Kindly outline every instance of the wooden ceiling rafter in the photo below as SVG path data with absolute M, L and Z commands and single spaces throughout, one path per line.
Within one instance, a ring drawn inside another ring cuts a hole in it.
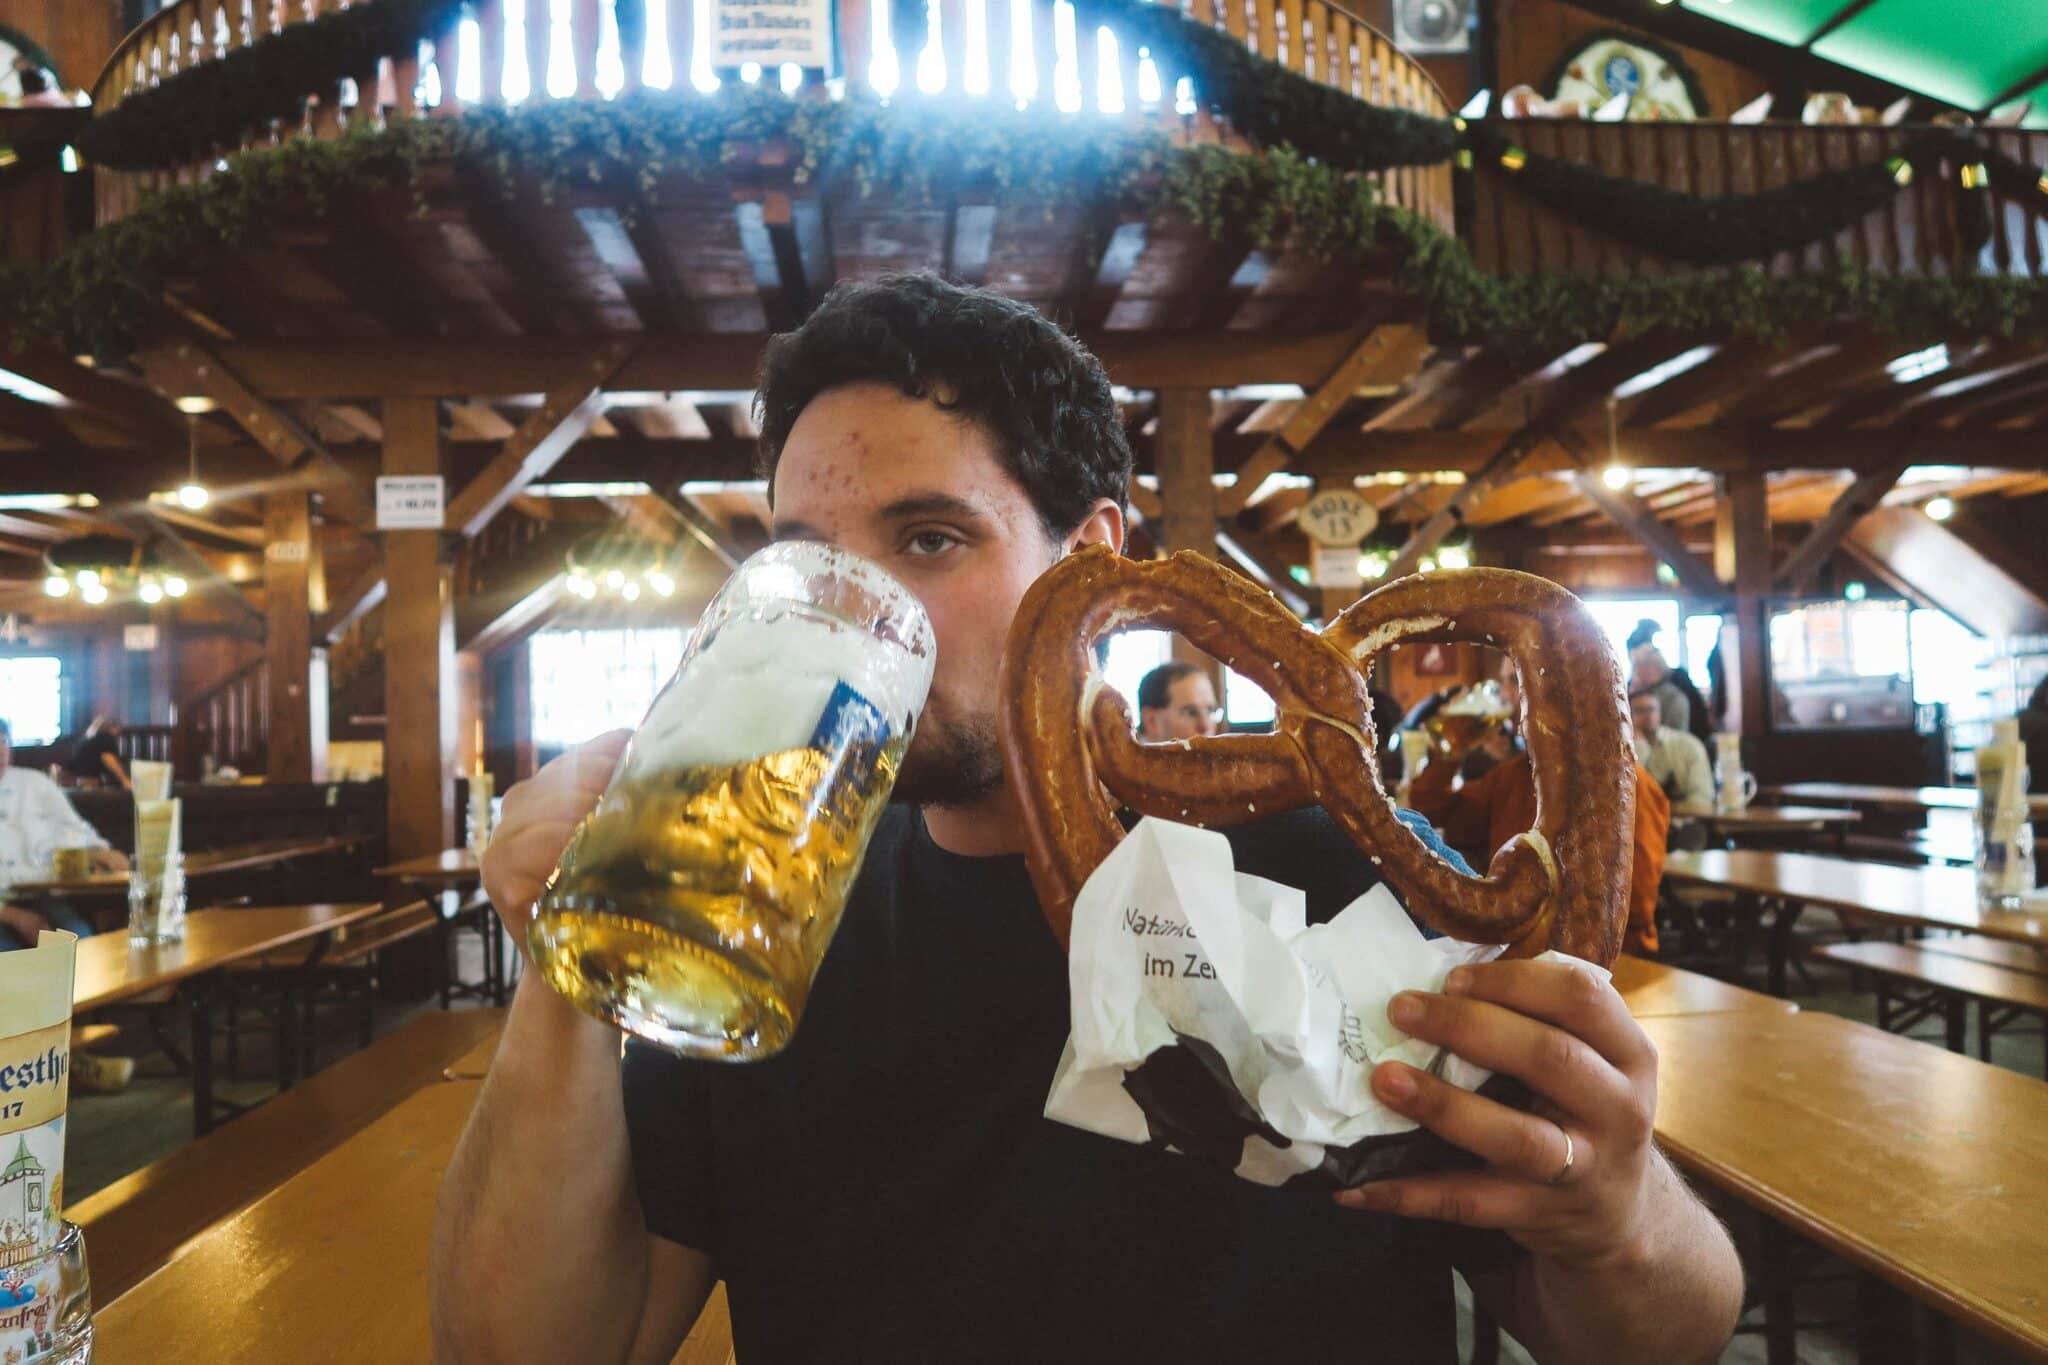
M 1415 374 L 1429 348 L 1425 330 L 1410 324 L 1385 324 L 1375 328 L 1308 393 L 1279 429 L 1271 433 L 1237 472 L 1235 482 L 1217 492 L 1218 514 L 1227 518 L 1243 508 L 1269 476 L 1286 471 L 1294 458 L 1328 427 L 1335 415 L 1363 386 L 1405 382 Z
M 198 397 L 208 399 L 252 437 L 269 454 L 288 469 L 297 469 L 309 461 L 318 464 L 328 476 L 318 486 L 326 510 L 360 527 L 373 522 L 374 504 L 368 492 L 333 454 L 289 412 L 253 391 L 218 355 L 194 339 L 186 338 L 146 351 L 141 358 L 142 370 L 151 386 L 170 399 Z

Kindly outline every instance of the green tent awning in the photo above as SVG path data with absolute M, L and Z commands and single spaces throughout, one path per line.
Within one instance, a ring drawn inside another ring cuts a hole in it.
M 1681 0 L 1685 9 L 1793 47 L 1810 47 L 1813 55 L 1973 112 L 1984 112 L 2020 99 L 2033 101 L 2024 126 L 2048 129 L 2048 0 Z

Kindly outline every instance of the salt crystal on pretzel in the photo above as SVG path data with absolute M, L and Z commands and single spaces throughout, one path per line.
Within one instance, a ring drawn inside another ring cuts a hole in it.
M 1318 803 L 1372 860 L 1418 920 L 1456 939 L 1507 945 L 1510 955 L 1530 956 L 1552 947 L 1604 966 L 1619 952 L 1629 875 L 1635 772 L 1619 670 L 1603 635 L 1575 597 L 1546 579 L 1494 568 L 1400 579 L 1359 600 L 1319 634 L 1304 627 L 1270 594 L 1212 560 L 1189 553 L 1143 563 L 1094 547 L 1054 565 L 1024 596 L 1005 651 L 1000 729 L 1009 781 L 1023 808 L 1029 870 L 1047 919 L 1064 945 L 1079 888 L 1123 836 L 1112 797 L 1144 814 L 1214 827 Z M 1535 828 L 1498 849 L 1483 876 L 1466 876 L 1435 855 L 1398 818 L 1380 780 L 1365 677 L 1375 656 L 1393 644 L 1473 640 L 1505 649 L 1523 678 L 1525 725 L 1538 802 Z M 1277 706 L 1276 728 L 1269 734 L 1206 737 L 1171 745 L 1140 745 L 1133 739 L 1127 706 L 1096 675 L 1094 645 L 1101 636 L 1132 626 L 1172 629 L 1270 693 Z

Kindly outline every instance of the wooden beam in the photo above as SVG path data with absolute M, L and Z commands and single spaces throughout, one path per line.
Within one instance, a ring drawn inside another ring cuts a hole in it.
M 373 522 L 374 504 L 368 493 L 330 451 L 292 415 L 254 391 L 229 364 L 195 340 L 185 339 L 159 347 L 142 355 L 143 370 L 151 385 L 170 398 L 202 397 L 213 401 L 281 464 L 294 470 L 311 461 L 320 465 L 329 477 L 319 487 L 327 509 L 342 519 L 366 528 Z
M 1216 542 L 1224 557 L 1243 573 L 1271 592 L 1296 615 L 1306 618 L 1311 615 L 1311 604 L 1282 566 L 1271 560 L 1250 541 L 1224 531 L 1218 531 Z
M 160 520 L 183 529 L 250 548 L 263 548 L 266 543 L 266 530 L 259 527 L 230 526 L 188 511 L 182 507 L 151 503 L 152 514 Z
M 1731 619 L 1736 657 L 1727 675 L 1736 682 L 1733 700 L 1737 727 L 1746 739 L 1761 740 L 1769 733 L 1767 653 L 1768 649 L 1768 602 L 1771 590 L 1772 552 L 1766 479 L 1761 472 L 1743 472 L 1728 475 L 1725 480 L 1726 520 L 1734 568 L 1735 600 Z
M 445 527 L 467 538 L 476 535 L 510 500 L 553 467 L 589 428 L 603 410 L 603 388 L 634 349 L 632 340 L 616 339 L 603 344 L 578 367 L 577 377 L 552 389 L 541 404 L 517 429 L 496 458 L 452 499 L 447 512 Z
M 1609 488 L 1599 475 L 1583 470 L 1572 477 L 1574 485 L 1587 500 L 1673 570 L 1684 590 L 1699 602 L 1716 603 L 1725 598 L 1725 587 L 1694 557 L 1677 532 L 1660 521 L 1649 508 L 1629 491 Z
M 1162 511 L 1155 540 L 1166 555 L 1187 549 L 1214 559 L 1217 553 L 1217 508 L 1210 390 L 1203 388 L 1170 388 L 1159 391 L 1157 445 Z M 1210 670 L 1218 698 L 1222 697 L 1224 679 L 1217 663 L 1177 635 L 1174 642 L 1174 656 Z
M 22 541 L 34 542 L 39 545 L 59 543 L 71 537 L 71 533 L 56 525 L 13 514 L 0 513 L 0 534 Z
M 311 631 L 310 589 L 314 557 L 320 550 L 312 531 L 310 496 L 302 491 L 269 494 L 265 500 L 265 588 L 268 733 L 266 779 L 275 783 L 325 782 L 328 728 L 325 651 L 315 647 Z
M 454 751 L 454 638 L 451 576 L 442 556 L 442 532 L 434 530 L 383 531 L 384 569 L 390 592 L 383 621 L 386 658 L 403 664 L 385 668 L 387 821 L 389 852 L 395 858 L 422 856 L 451 847 L 455 834 L 452 774 Z M 443 473 L 439 404 L 431 399 L 392 399 L 384 404 L 384 471 L 395 477 Z
M 1427 334 L 1421 327 L 1391 324 L 1377 327 L 1307 395 L 1279 431 L 1273 433 L 1238 471 L 1236 482 L 1217 496 L 1218 509 L 1225 517 L 1239 512 L 1269 475 L 1280 472 L 1329 425 L 1332 418 L 1363 386 L 1404 383 L 1414 376 L 1428 350 Z
M 543 392 L 590 358 L 592 340 L 537 337 L 474 340 L 267 342 L 218 347 L 218 358 L 255 392 L 273 401 L 394 397 L 482 398 Z M 1361 341 L 1363 331 L 1350 329 L 1296 334 L 1243 334 L 1207 335 L 1081 331 L 1077 339 L 1101 359 L 1115 383 L 1141 391 L 1175 386 L 1221 388 L 1244 384 L 1291 383 L 1306 387 L 1317 384 Z M 761 332 L 633 338 L 640 348 L 614 378 L 612 388 L 631 391 L 751 391 L 768 335 Z
M 564 575 L 558 571 L 524 593 L 506 598 L 495 595 L 489 603 L 478 601 L 475 606 L 490 608 L 486 611 L 466 611 L 457 635 L 463 652 L 488 656 L 520 641 L 545 624 L 566 607 L 574 604 L 575 599 L 567 592 Z
M 83 415 L 140 444 L 184 446 L 186 424 L 173 406 L 147 387 L 83 365 L 61 354 L 40 347 L 0 354 L 0 366 L 60 394 L 78 406 Z
M 1836 498 L 1828 511 L 1775 574 L 1775 581 L 1789 587 L 1796 593 L 1805 591 L 1822 564 L 1836 550 L 1854 524 L 1875 508 L 1913 461 L 1909 455 L 1892 460 L 1859 476 L 1850 487 Z
M 379 555 L 338 596 L 331 599 L 327 610 L 319 619 L 314 629 L 314 638 L 323 645 L 334 646 L 354 623 L 385 600 L 387 589 L 383 556 Z
M 225 601 L 260 627 L 265 621 L 264 614 L 214 562 L 181 537 L 172 527 L 157 518 L 149 508 L 113 508 L 110 518 L 125 526 L 140 543 L 154 546 L 167 562 L 200 591 Z
M 1454 492 L 1445 504 L 1412 532 L 1390 564 L 1383 581 L 1390 581 L 1416 571 L 1422 559 L 1432 553 L 1463 521 L 1466 509 L 1510 477 L 1538 443 L 1537 434 L 1526 429 L 1500 445 L 1491 460 Z

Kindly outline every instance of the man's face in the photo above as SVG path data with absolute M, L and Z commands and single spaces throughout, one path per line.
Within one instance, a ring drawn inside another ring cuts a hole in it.
M 1637 647 L 1631 654 L 1634 681 L 1636 686 L 1653 686 L 1663 681 L 1670 671 L 1669 665 L 1655 644 L 1645 644 Z
M 1639 739 L 1647 740 L 1655 735 L 1661 720 L 1661 705 L 1655 693 L 1642 693 L 1632 697 L 1630 703 L 1631 716 L 1635 732 Z
M 1155 741 L 1181 740 L 1211 735 L 1216 733 L 1218 704 L 1213 684 L 1207 673 L 1197 672 L 1174 680 L 1168 691 L 1168 706 L 1161 708 L 1146 708 L 1143 713 L 1145 737 Z
M 917 804 L 966 805 L 995 793 L 1003 775 L 996 728 L 999 664 L 1016 607 L 1029 585 L 1072 545 L 1051 540 L 1026 491 L 1005 471 L 991 437 L 977 425 L 879 383 L 829 389 L 804 408 L 785 443 L 772 488 L 775 538 L 824 541 L 868 558 L 888 570 L 918 597 L 932 620 L 938 651 L 931 691 L 895 789 L 896 799 Z M 1069 539 L 1106 538 L 1121 531 L 1096 517 Z

